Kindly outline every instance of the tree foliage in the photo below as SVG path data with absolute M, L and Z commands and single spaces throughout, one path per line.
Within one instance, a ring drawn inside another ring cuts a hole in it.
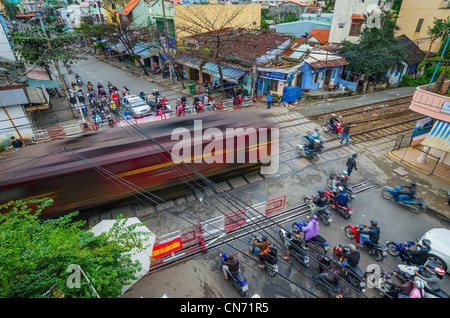
M 383 12 L 380 19 L 381 25 L 378 27 L 366 27 L 361 31 L 358 43 L 352 43 L 346 40 L 343 44 L 343 52 L 351 66 L 354 73 L 362 73 L 373 79 L 376 83 L 384 79 L 386 74 L 390 69 L 395 70 L 401 65 L 400 61 L 390 58 L 403 58 L 405 55 L 404 50 L 399 46 L 393 32 L 398 29 L 395 22 L 395 17 L 391 14 L 387 12 Z M 367 17 L 365 17 L 363 22 L 367 22 Z
M 72 220 L 79 212 L 75 212 L 56 219 L 43 220 L 39 219 L 40 213 L 54 201 L 47 199 L 37 199 L 28 201 L 13 201 L 0 206 L 0 273 L 0 297 L 22 297 L 27 298 L 42 297 L 45 292 L 53 288 L 68 298 L 76 298 L 93 297 L 86 280 L 82 279 L 79 288 L 69 288 L 68 279 L 71 273 L 67 271 L 69 265 L 73 264 L 80 265 L 99 295 L 103 298 L 120 296 L 122 287 L 129 280 L 134 279 L 135 272 L 141 269 L 140 263 L 132 261 L 129 254 L 135 247 L 138 251 L 147 247 L 143 244 L 145 236 L 140 236 L 133 232 L 136 227 L 144 224 L 135 224 L 131 226 L 126 226 L 126 220 L 122 215 L 118 217 L 112 229 L 108 232 L 95 236 L 91 231 L 83 229 L 85 222 Z

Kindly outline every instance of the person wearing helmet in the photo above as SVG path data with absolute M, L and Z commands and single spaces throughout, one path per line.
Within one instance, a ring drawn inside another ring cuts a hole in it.
M 415 243 L 415 245 L 419 248 L 410 250 L 412 249 L 405 247 L 405 249 L 407 252 L 405 256 L 404 257 L 404 262 L 409 265 L 424 265 L 427 260 L 430 249 L 431 241 L 427 239 L 423 239 L 422 244 Z
M 402 201 L 414 199 L 416 191 L 416 184 L 413 182 L 411 182 L 409 186 L 402 186 L 402 190 L 404 188 L 408 189 L 404 191 L 399 191 L 398 200 Z
M 337 189 L 339 191 L 333 191 L 333 195 L 330 200 L 331 201 L 330 204 L 331 207 L 335 208 L 335 204 L 338 204 L 342 206 L 347 207 L 347 204 L 349 200 L 349 196 L 347 190 L 342 186 L 338 186 Z
M 380 232 L 380 228 L 378 226 L 378 222 L 373 220 L 372 219 L 370 226 L 365 226 L 369 229 L 360 232 L 360 241 L 358 245 L 361 247 L 363 247 L 364 242 L 368 241 L 369 242 L 373 244 L 377 244 L 379 239 Z
M 304 238 L 306 242 L 304 249 L 308 249 L 308 245 L 307 242 L 317 236 L 319 233 L 320 228 L 317 219 L 318 219 L 316 215 L 313 215 L 307 225 L 301 227 L 301 230 L 304 234 Z
M 413 288 L 409 294 L 408 293 L 408 298 L 423 298 L 424 296 L 424 285 L 422 281 L 418 280 L 417 279 L 414 283 Z
M 400 280 L 400 283 L 395 283 L 389 280 L 383 279 L 384 283 L 393 287 L 395 287 L 389 290 L 383 298 L 399 298 L 400 295 L 407 296 L 410 294 L 413 289 L 414 285 L 414 281 L 411 276 L 407 273 L 404 273 L 403 276 L 399 275 L 395 272 L 391 273 Z
M 336 128 L 336 123 L 339 122 L 341 122 L 337 119 L 337 115 L 335 114 L 331 114 L 331 118 L 330 118 L 329 122 L 332 127 L 332 131 L 333 133 Z
M 261 267 L 261 258 L 262 257 L 269 252 L 271 243 L 268 239 L 267 235 L 263 235 L 260 243 L 254 237 L 252 240 L 253 245 L 255 246 L 254 250 L 255 256 L 255 258 L 260 264 Z
M 360 258 L 360 254 L 359 252 L 353 244 L 351 244 L 347 247 L 344 247 L 342 256 L 343 256 L 345 260 L 342 263 L 343 266 L 348 267 L 357 267 L 359 263 Z
M 139 98 L 140 96 L 144 101 L 145 99 L 145 94 L 143 90 L 141 90 L 139 94 Z
M 318 193 L 314 198 L 313 203 L 315 204 L 316 208 L 316 210 L 312 212 L 320 211 L 324 211 L 325 214 L 330 215 L 330 213 L 327 208 L 327 204 L 329 203 L 329 199 L 327 195 L 322 191 L 318 191 Z
M 431 273 L 431 275 L 421 275 L 419 272 L 415 271 L 415 274 L 420 277 L 420 280 L 424 281 L 425 286 L 423 286 L 433 291 L 439 291 L 441 288 L 445 274 L 445 270 L 439 267 L 432 269 L 428 267 L 425 267 L 425 270 L 429 273 Z

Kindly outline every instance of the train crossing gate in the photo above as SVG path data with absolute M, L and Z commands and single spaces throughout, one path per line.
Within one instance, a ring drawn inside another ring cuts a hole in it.
M 261 218 L 273 213 L 284 209 L 286 202 L 286 195 L 280 197 L 262 202 L 246 208 L 223 215 L 201 223 L 156 238 L 152 253 L 151 260 L 150 270 L 180 259 L 196 251 L 207 247 L 227 235 L 241 226 L 255 220 L 255 218 Z

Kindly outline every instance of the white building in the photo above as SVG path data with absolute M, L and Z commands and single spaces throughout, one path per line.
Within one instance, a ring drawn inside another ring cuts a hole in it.
M 5 29 L 3 25 L 0 25 L 0 56 L 1 58 L 12 62 L 16 62 L 17 60 L 11 46 Z
M 363 15 L 372 12 L 372 8 L 382 8 L 389 11 L 392 7 L 392 2 L 388 2 L 385 0 L 336 0 L 333 15 L 331 30 L 329 38 L 330 45 L 342 43 L 345 40 L 355 43 L 359 40 L 359 35 L 363 27 Z M 377 19 L 374 20 L 374 26 L 376 27 Z M 371 13 L 375 15 L 377 13 Z
M 63 8 L 59 10 L 62 19 L 65 20 L 67 26 L 71 28 L 76 28 L 80 27 L 81 21 L 81 17 L 86 16 L 91 16 L 89 4 L 88 3 L 84 3 L 84 5 L 82 1 L 82 4 L 78 5 L 70 5 L 66 7 L 68 8 Z

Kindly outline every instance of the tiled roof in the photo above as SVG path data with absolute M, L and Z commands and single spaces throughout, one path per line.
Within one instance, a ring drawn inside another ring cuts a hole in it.
M 119 14 L 121 15 L 125 15 L 126 16 L 132 12 L 132 11 L 140 1 L 141 0 L 131 0 L 123 9 Z
M 331 30 L 317 29 L 313 29 L 307 38 L 308 39 L 314 36 L 322 45 L 328 42 L 330 31 Z

